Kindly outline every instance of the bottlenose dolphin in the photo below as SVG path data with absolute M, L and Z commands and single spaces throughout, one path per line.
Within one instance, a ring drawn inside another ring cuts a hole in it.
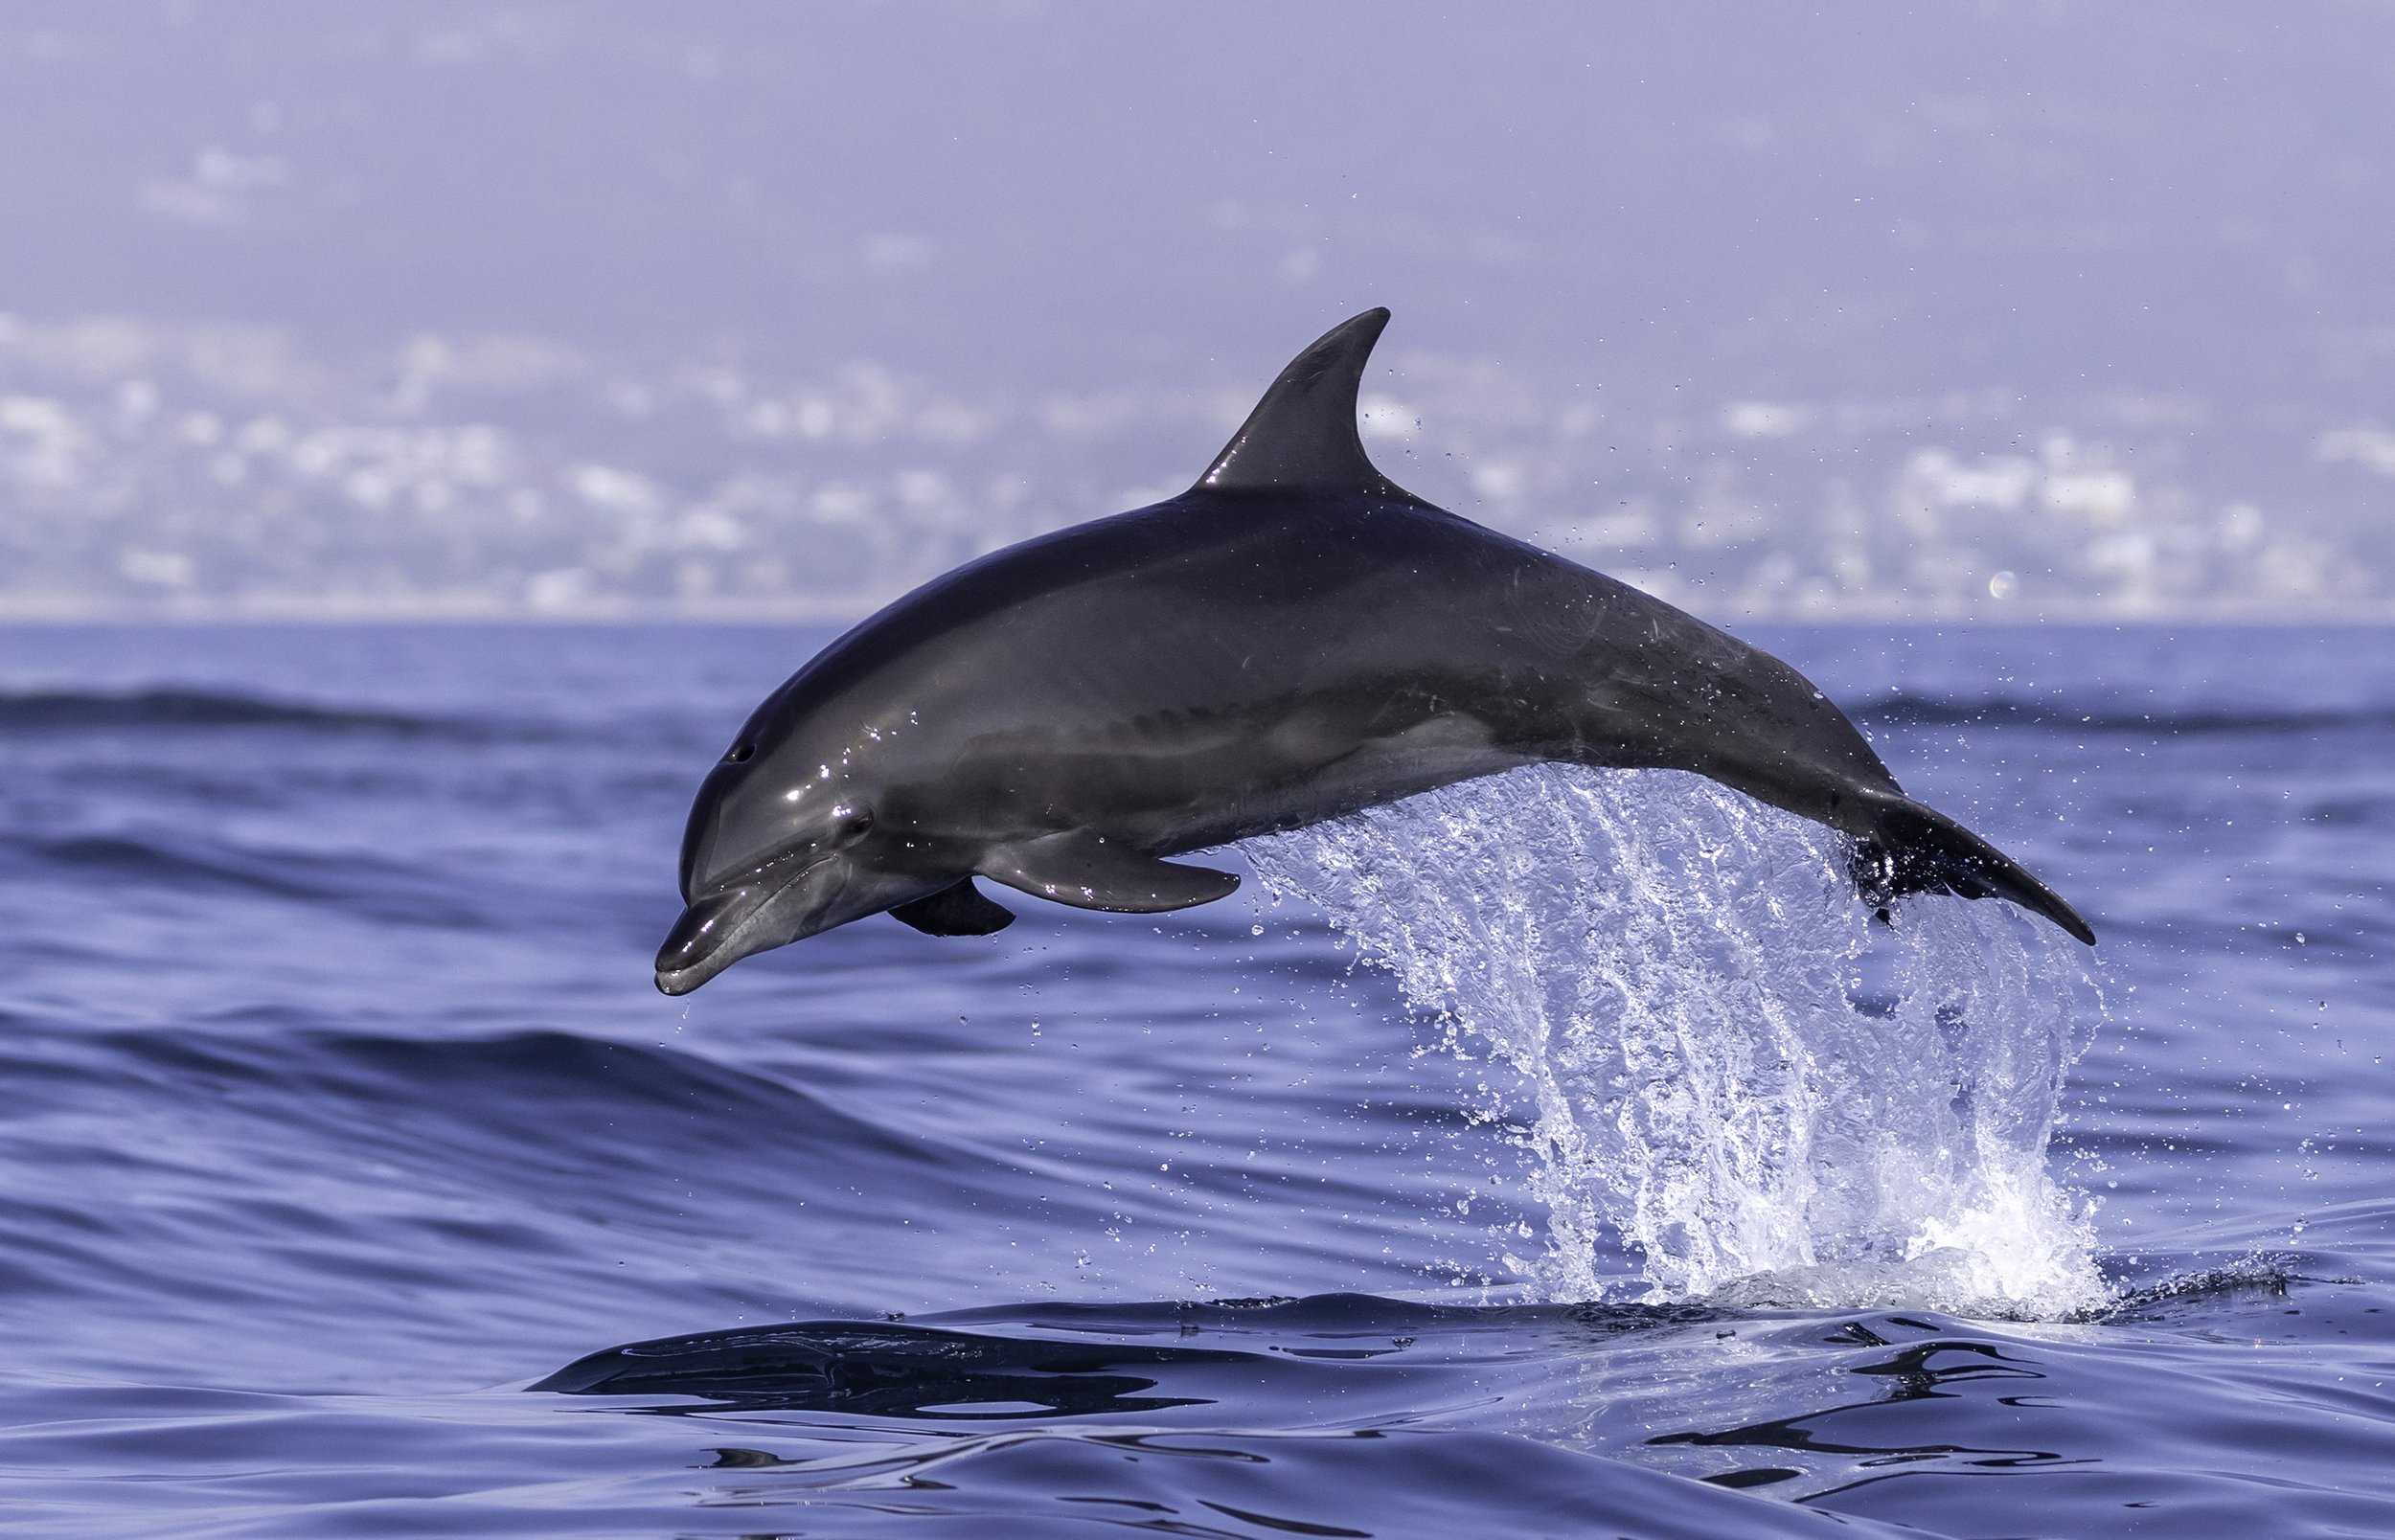
M 1360 374 L 1389 313 L 1376 307 L 1334 328 L 1294 359 L 1191 489 L 1162 503 L 1033 539 L 978 559 L 919 588 L 835 640 L 759 706 L 698 791 L 682 844 L 679 885 L 688 906 L 655 960 L 657 987 L 681 995 L 743 958 L 882 911 L 930 935 L 989 934 L 1015 917 L 976 889 L 974 877 L 1081 908 L 1138 913 L 1176 910 L 1226 896 L 1237 876 L 1165 859 L 1539 761 L 1689 770 L 1851 836 L 1858 893 L 1875 907 L 1922 891 L 2010 899 L 2092 944 L 2087 922 L 2019 865 L 1946 816 L 1909 799 L 1843 713 L 1788 665 L 1643 592 L 1427 504 L 1385 479 L 1365 455 L 1356 424 Z

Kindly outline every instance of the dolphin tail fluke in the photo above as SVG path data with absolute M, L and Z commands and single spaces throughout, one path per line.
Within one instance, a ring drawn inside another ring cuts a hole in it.
M 1889 797 L 1879 809 L 1877 833 L 1857 838 L 1853 869 L 1857 887 L 1865 901 L 1879 908 L 1906 894 L 1946 893 L 1968 898 L 2002 898 L 2048 919 L 2085 944 L 2095 944 L 2092 928 L 2073 908 L 2008 856 L 1951 819 L 1906 798 Z

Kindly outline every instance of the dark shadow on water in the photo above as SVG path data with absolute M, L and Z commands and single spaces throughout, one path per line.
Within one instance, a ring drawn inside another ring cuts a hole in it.
M 1203 1403 L 1207 1397 L 1141 1394 L 1157 1387 L 1155 1376 L 1125 1371 L 1158 1366 L 1220 1365 L 1257 1356 L 1213 1349 L 1007 1339 L 892 1323 L 806 1322 L 753 1330 L 706 1333 L 620 1347 L 577 1361 L 529 1389 L 572 1394 L 690 1396 L 748 1409 L 832 1411 L 881 1416 L 969 1419 L 1141 1413 Z
M 718 1502 L 803 1508 L 802 1533 L 845 1533 L 851 1513 L 953 1524 L 977 1536 L 1150 1532 L 1232 1537 L 1592 1534 L 1664 1540 L 1896 1534 L 1896 1530 L 1740 1490 L 1795 1480 L 1799 1472 L 1767 1464 L 1691 1479 L 1527 1438 L 1445 1425 L 1435 1407 L 1529 1405 L 1553 1365 L 1680 1329 L 1711 1338 L 1727 1313 L 1695 1306 L 1531 1305 L 1473 1307 L 1334 1294 L 1193 1302 L 1019 1305 L 958 1312 L 920 1321 L 812 1321 L 631 1343 L 585 1357 L 528 1388 L 554 1394 L 620 1397 L 616 1411 L 696 1420 L 733 1434 L 700 1452 Z
M 724 1408 L 832 1411 L 898 1417 L 1038 1418 L 1150 1412 L 1219 1402 L 1226 1393 L 1304 1396 L 1330 1389 L 1320 1376 L 1351 1373 L 1366 1365 L 1433 1373 L 1469 1362 L 1584 1348 L 1628 1333 L 1711 1321 L 1721 1313 L 1698 1306 L 1605 1305 L 1459 1306 L 1420 1303 L 1353 1294 L 1189 1302 L 1012 1306 L 949 1313 L 923 1323 L 820 1321 L 702 1333 L 627 1345 L 588 1355 L 528 1388 L 567 1394 L 693 1397 Z

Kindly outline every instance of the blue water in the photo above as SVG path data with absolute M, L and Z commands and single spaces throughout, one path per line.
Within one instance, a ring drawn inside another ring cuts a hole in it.
M 1909 787 L 2011 849 L 2097 924 L 2094 955 L 1993 905 L 1916 898 L 1876 928 L 1839 892 L 1827 837 L 1685 778 L 1527 772 L 1257 846 L 1243 895 L 1176 917 L 1098 917 L 1034 904 L 1000 937 L 937 940 L 878 918 L 741 965 L 685 1002 L 653 993 L 648 961 L 675 911 L 673 850 L 694 782 L 754 701 L 824 638 L 776 629 L 270 629 L 0 631 L 0 1526 L 38 1536 L 614 1535 L 2384 1535 L 2395 1532 L 2395 1165 L 2385 1057 L 2395 1002 L 2395 633 L 1803 629 L 1759 635 L 1853 709 Z

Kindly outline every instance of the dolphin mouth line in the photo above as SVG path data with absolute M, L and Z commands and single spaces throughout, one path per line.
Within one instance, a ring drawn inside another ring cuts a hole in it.
M 755 929 L 774 903 L 794 886 L 815 873 L 831 857 L 819 854 L 749 901 L 736 921 L 701 954 L 678 967 L 667 967 L 662 950 L 655 971 L 655 983 L 659 991 L 673 997 L 690 993 L 749 954 L 739 946 Z M 702 898 L 686 907 L 684 917 L 673 927 L 677 933 L 693 909 L 709 900 Z M 666 947 L 673 945 L 671 933 Z

